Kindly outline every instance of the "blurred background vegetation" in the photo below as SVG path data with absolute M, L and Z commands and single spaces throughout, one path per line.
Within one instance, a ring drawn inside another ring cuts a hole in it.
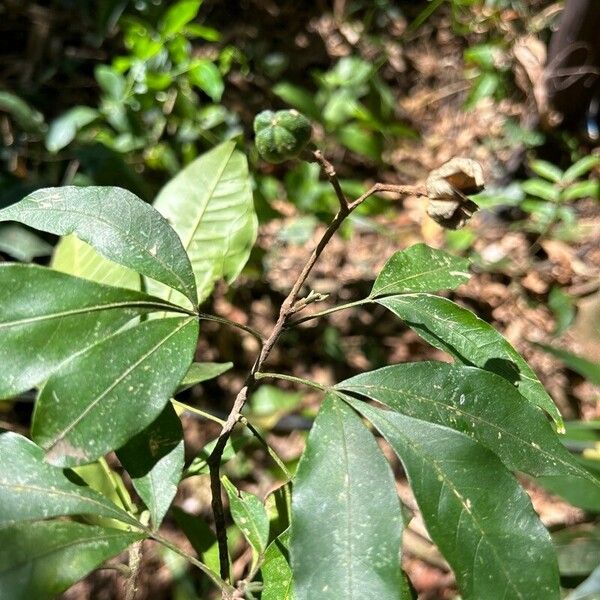
M 445 232 L 426 218 L 417 198 L 395 203 L 376 197 L 362 206 L 343 231 L 344 241 L 334 242 L 310 282 L 333 303 L 350 302 L 370 287 L 374 275 L 392 251 L 420 240 L 472 258 L 475 278 L 452 296 L 495 325 L 528 358 L 570 422 L 566 442 L 593 469 L 600 471 L 600 434 L 598 398 L 600 342 L 600 184 L 598 115 L 600 68 L 600 12 L 595 8 L 586 18 L 593 33 L 583 57 L 560 43 L 560 25 L 565 3 L 546 0 L 342 0 L 305 2 L 188 0 L 2 0 L 0 8 L 0 208 L 15 202 L 36 188 L 61 185 L 118 185 L 150 202 L 165 183 L 193 159 L 223 140 L 234 139 L 249 156 L 261 229 L 257 246 L 238 286 L 219 288 L 205 309 L 265 331 L 323 221 L 331 217 L 338 203 L 316 165 L 294 160 L 277 166 L 261 163 L 252 145 L 252 119 L 261 109 L 297 108 L 313 121 L 317 143 L 336 166 L 346 192 L 354 197 L 374 182 L 409 183 L 422 180 L 432 168 L 459 154 L 482 162 L 489 188 L 475 199 L 483 210 L 461 231 Z M 327 382 L 395 361 L 444 358 L 384 314 L 359 310 L 351 315 L 335 316 L 288 334 L 275 360 L 277 369 Z M 560 482 L 542 482 L 567 503 L 532 482 L 530 493 L 546 524 L 556 529 L 564 581 L 574 588 L 598 567 L 600 499 L 591 499 L 582 491 L 561 489 Z M 251 400 L 249 414 L 293 469 L 316 404 L 312 396 L 263 385 Z M 197 355 L 203 360 L 234 361 L 234 367 L 224 375 L 185 392 L 186 401 L 223 415 L 252 358 L 252 342 L 208 323 Z M 455 598 L 452 577 L 423 532 L 417 529 L 407 560 L 411 579 L 424 598 Z M 180 491 L 178 521 L 208 510 L 203 444 L 216 432 L 187 416 L 189 484 Z M 201 586 L 174 554 L 145 559 L 164 566 L 143 576 L 141 598 L 196 598 Z M 228 463 L 228 474 L 265 496 L 279 475 L 252 440 L 240 437 L 232 442 L 246 450 Z M 57 240 L 15 225 L 0 226 L 0 255 L 7 260 L 47 262 Z M 75 587 L 65 598 L 114 598 L 113 576 L 100 573 Z M 31 397 L 0 412 L 0 420 L 27 429 Z M 210 532 L 197 531 L 196 542 L 208 552 Z M 238 556 L 235 566 L 242 573 L 245 559 Z M 565 100 L 564 91 L 573 88 L 575 96 Z M 587 0 L 566 0 L 584 7 Z

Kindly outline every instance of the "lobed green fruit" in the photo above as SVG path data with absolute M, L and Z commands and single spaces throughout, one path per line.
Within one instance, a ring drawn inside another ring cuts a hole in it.
M 310 140 L 312 132 L 311 122 L 304 116 L 296 110 L 292 109 L 275 112 L 268 110 L 259 113 L 254 119 L 255 143 L 259 153 L 263 159 L 273 163 L 279 163 L 298 156 Z

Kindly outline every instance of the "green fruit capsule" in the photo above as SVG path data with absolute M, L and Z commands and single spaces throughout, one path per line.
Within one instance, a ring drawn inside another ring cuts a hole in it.
M 311 122 L 304 116 L 296 110 L 292 109 L 275 112 L 268 110 L 262 112 L 256 116 L 254 121 L 255 143 L 259 153 L 263 159 L 273 163 L 279 163 L 298 156 L 310 140 L 312 132 Z

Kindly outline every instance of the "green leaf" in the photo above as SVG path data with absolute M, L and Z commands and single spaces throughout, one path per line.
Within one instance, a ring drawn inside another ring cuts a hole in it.
M 69 145 L 73 141 L 80 130 L 94 121 L 99 115 L 98 111 L 86 106 L 76 106 L 64 113 L 52 122 L 46 135 L 45 144 L 48 151 L 55 153 Z
M 191 83 L 195 85 L 205 93 L 215 102 L 220 102 L 224 89 L 224 83 L 220 71 L 214 63 L 207 59 L 198 59 L 188 72 L 188 76 Z
M 39 257 L 44 257 L 52 254 L 52 246 L 43 239 L 25 228 L 15 224 L 6 224 L 0 227 L 0 252 L 4 253 L 22 262 L 30 262 Z
M 551 202 L 558 202 L 560 198 L 560 189 L 551 183 L 540 179 L 530 179 L 521 183 L 522 190 L 527 194 Z
M 154 529 L 158 529 L 177 492 L 177 488 L 182 475 L 184 464 L 184 447 L 183 432 L 180 420 L 172 405 L 168 403 L 161 414 L 146 428 L 128 441 L 126 445 L 117 451 L 118 458 L 131 477 L 133 486 L 149 510 Z
M 375 598 L 382 600 L 399 600 L 402 577 L 399 558 L 402 521 L 393 475 L 374 438 L 357 415 L 334 395 L 328 395 L 322 405 L 309 435 L 306 448 L 299 464 L 293 491 L 290 547 L 295 593 L 298 600 L 318 599 Z
M 137 521 L 103 496 L 85 486 L 74 483 L 72 477 L 67 477 L 66 472 L 45 463 L 42 449 L 26 438 L 13 432 L 2 432 L 0 436 L 0 504 L 3 508 L 0 512 L 0 528 L 21 522 L 42 519 L 64 515 L 92 515 L 108 517 L 130 524 L 136 525 Z
M 560 182 L 564 175 L 563 171 L 553 164 L 543 160 L 534 160 L 530 162 L 529 166 L 535 174 L 549 181 L 556 183 Z
M 40 384 L 67 360 L 112 333 L 138 315 L 154 310 L 169 309 L 165 302 L 137 291 L 116 288 L 81 279 L 39 266 L 7 263 L 0 263 L 0 329 L 2 340 L 0 347 L 0 398 L 8 398 Z
M 560 335 L 569 328 L 575 317 L 575 306 L 572 297 L 563 289 L 557 286 L 553 286 L 548 297 L 548 306 L 554 314 L 556 323 L 553 332 L 556 335 Z
M 188 318 L 149 320 L 105 339 L 68 362 L 48 380 L 40 392 L 32 424 L 32 438 L 46 450 L 46 461 L 58 466 L 72 466 L 92 462 L 110 451 L 120 447 L 154 421 L 162 411 L 189 367 L 195 350 L 198 333 L 198 321 Z
M 176 522 L 188 539 L 201 560 L 205 564 L 212 570 L 217 573 L 219 572 L 219 566 L 218 545 L 216 535 L 205 521 L 201 517 L 186 512 L 174 505 L 171 512 Z
M 195 18 L 202 3 L 202 0 L 181 0 L 170 6 L 159 24 L 159 29 L 164 37 L 168 37 L 176 33 L 180 33 L 187 24 Z
M 562 194 L 562 200 L 566 201 L 570 201 L 583 198 L 589 198 L 600 199 L 600 182 L 591 179 L 589 180 L 574 183 L 564 190 Z
M 285 103 L 298 110 L 312 120 L 320 121 L 321 117 L 321 112 L 314 100 L 314 95 L 303 88 L 287 82 L 283 82 L 276 84 L 273 88 L 273 93 L 282 99 Z
M 464 600 L 479 600 L 485 598 L 518 598 L 522 600 L 556 599 L 560 598 L 557 563 L 550 537 L 537 516 L 527 495 L 494 454 L 467 436 L 451 429 L 388 411 L 379 410 L 357 400 L 346 398 L 347 402 L 367 418 L 383 435 L 402 461 L 429 533 L 453 569 Z
M 261 596 L 261 600 L 295 600 L 295 595 L 293 591 L 292 572 L 289 562 L 289 554 L 288 550 L 289 536 L 289 532 L 287 530 L 270 543 L 266 551 L 261 569 L 263 584 L 263 588 Z
M 232 518 L 248 542 L 259 555 L 264 552 L 267 546 L 269 531 L 269 520 L 264 505 L 257 497 L 250 493 L 238 490 L 229 480 L 225 475 L 222 479 L 223 486 L 228 496 Z
M 558 409 L 529 365 L 499 332 L 468 310 L 447 299 L 427 294 L 406 294 L 406 295 L 377 299 L 376 302 L 386 307 L 404 321 L 424 339 L 435 347 L 444 350 L 463 364 L 475 366 L 498 374 L 517 386 L 520 393 L 530 401 L 544 409 L 554 420 L 559 431 L 564 431 L 564 424 Z
M 600 156 L 590 155 L 579 160 L 568 168 L 564 173 L 563 178 L 563 182 L 568 183 L 574 181 L 580 177 L 587 173 L 595 167 L 600 164 Z
M 79 277 L 107 285 L 124 288 L 137 290 L 141 289 L 141 279 L 139 274 L 103 257 L 88 244 L 82 241 L 76 235 L 72 234 L 61 238 L 54 251 L 51 265 L 53 269 Z
M 592 574 L 567 597 L 566 600 L 600 600 L 600 566 L 594 570 Z
M 355 123 L 351 123 L 337 128 L 336 133 L 338 139 L 341 144 L 353 152 L 365 157 L 374 162 L 381 162 L 382 146 L 380 140 L 375 133 Z
M 600 483 L 578 464 L 565 448 L 541 411 L 523 398 L 515 387 L 496 374 L 475 368 L 438 362 L 419 362 L 394 365 L 358 375 L 336 385 L 336 389 L 359 394 L 383 404 L 400 413 L 451 428 L 468 435 L 494 452 L 509 469 L 521 471 L 535 476 L 548 475 L 569 475 L 583 478 L 595 484 L 600 491 Z
M 0 111 L 4 111 L 11 115 L 15 122 L 20 127 L 26 132 L 39 134 L 45 130 L 46 126 L 43 115 L 38 111 L 32 107 L 19 97 L 9 92 L 4 91 L 0 91 Z
M 225 142 L 192 162 L 162 189 L 155 202 L 155 207 L 164 216 L 179 235 L 192 264 L 200 301 L 204 300 L 212 291 L 215 281 L 223 277 L 230 283 L 237 277 L 247 260 L 256 236 L 257 221 L 253 206 L 251 187 L 246 157 L 236 149 L 234 142 Z
M 25 525 L 21 524 L 0 529 L 0 597 L 15 600 L 51 600 L 68 588 L 106 560 L 118 554 L 134 542 L 141 540 L 144 536 L 140 534 L 64 521 L 42 521 Z
M 179 385 L 176 393 L 179 393 L 192 387 L 201 382 L 215 378 L 219 376 L 233 367 L 233 363 L 231 362 L 220 363 L 208 362 L 203 363 L 197 362 L 193 362 L 190 366 L 185 376 Z
M 216 445 L 217 440 L 215 439 L 204 446 L 198 453 L 198 455 L 194 458 L 185 472 L 185 477 L 209 474 L 208 459 L 212 453 Z M 238 453 L 250 440 L 252 436 L 246 435 L 234 435 L 228 439 L 224 448 L 221 458 L 221 465 L 222 465 L 233 459 Z
M 562 360 L 568 368 L 578 373 L 596 386 L 600 386 L 600 363 L 594 362 L 566 350 L 542 343 L 535 343 L 535 345 L 550 354 Z
M 469 260 L 453 256 L 442 251 L 431 248 L 424 244 L 416 244 L 405 250 L 395 253 L 386 263 L 376 279 L 370 294 L 372 298 L 385 295 L 398 294 L 409 292 L 432 292 L 444 289 L 453 289 L 466 282 L 470 278 L 469 269 Z
M 0 211 L 0 221 L 17 221 L 43 231 L 59 235 L 74 233 L 82 240 L 90 244 L 106 258 L 170 286 L 184 294 L 192 303 L 196 304 L 196 292 L 191 265 L 178 237 L 159 213 L 132 193 L 116 187 L 80 187 L 69 186 L 60 188 L 45 188 L 32 193 L 19 202 Z
M 572 505 L 594 513 L 600 513 L 600 477 L 590 474 L 590 479 L 585 479 L 568 476 L 547 476 L 538 478 L 537 482 L 548 491 L 562 497 Z
M 123 75 L 108 65 L 101 64 L 96 66 L 94 73 L 97 82 L 104 94 L 112 100 L 116 102 L 122 103 L 127 89 L 127 81 Z
M 595 526 L 584 525 L 572 527 L 558 531 L 552 536 L 557 551 L 560 575 L 575 576 L 585 576 L 589 574 L 600 565 L 600 526 Z
M 496 92 L 501 84 L 502 80 L 499 74 L 494 72 L 485 72 L 477 77 L 469 93 L 468 99 L 465 104 L 465 108 L 469 109 L 475 107 L 482 99 L 493 96 Z

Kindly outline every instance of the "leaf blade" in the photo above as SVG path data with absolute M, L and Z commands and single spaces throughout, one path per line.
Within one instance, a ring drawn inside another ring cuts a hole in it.
M 493 372 L 516 384 L 521 394 L 530 401 L 542 408 L 551 416 L 560 432 L 564 431 L 564 424 L 558 409 L 529 365 L 509 343 L 490 325 L 466 309 L 447 299 L 427 294 L 407 294 L 378 299 L 375 301 L 384 306 L 405 322 L 424 339 L 435 347 L 445 351 L 464 364 L 476 366 Z
M 7 398 L 23 392 L 41 383 L 71 357 L 83 351 L 113 333 L 136 316 L 154 310 L 169 309 L 165 302 L 141 292 L 106 286 L 35 265 L 22 265 L 11 263 L 0 263 L 0 330 L 3 342 L 0 346 L 0 362 L 3 372 L 0 378 L 0 398 Z
M 196 304 L 196 291 L 191 265 L 178 237 L 159 213 L 132 193 L 121 188 L 92 186 L 86 187 L 67 186 L 59 188 L 48 188 L 37 190 L 19 202 L 0 211 L 0 221 L 16 221 L 47 232 L 62 235 L 74 234 L 92 246 L 104 257 L 174 288 L 186 296 L 192 303 Z
M 570 475 L 585 479 L 600 486 L 600 481 L 596 481 L 579 465 L 565 448 L 541 411 L 523 398 L 515 387 L 496 374 L 473 367 L 439 362 L 425 362 L 397 364 L 357 375 L 336 385 L 335 389 L 358 394 L 381 403 L 404 415 L 451 428 L 470 436 L 495 453 L 509 470 L 518 470 L 534 476 Z
M 177 492 L 177 488 L 182 475 L 184 464 L 184 443 L 181 423 L 172 405 L 168 403 L 162 413 L 147 427 L 127 442 L 128 443 L 117 451 L 118 458 L 131 477 L 133 486 L 149 510 L 153 529 L 158 529 L 171 503 Z
M 347 402 L 372 422 L 388 441 L 403 463 L 429 533 L 453 568 L 465 599 L 496 598 L 514 598 L 536 600 L 540 598 L 559 599 L 558 570 L 550 537 L 535 513 L 526 494 L 493 454 L 463 434 L 450 429 L 415 419 L 390 411 L 383 411 L 347 397 Z
M 24 525 L 14 525 L 0 530 L 0 597 L 15 600 L 26 600 L 33 598 L 40 600 L 50 600 L 55 597 L 109 558 L 118 554 L 128 546 L 145 537 L 141 534 L 63 521 L 41 521 Z
M 206 298 L 212 290 L 215 281 L 223 277 L 229 282 L 235 279 L 245 264 L 256 236 L 257 220 L 254 210 L 246 157 L 236 149 L 234 142 L 225 142 L 201 156 L 186 167 L 159 192 L 154 204 L 155 208 L 167 219 L 178 234 L 192 264 L 200 302 Z
M 116 519 L 136 526 L 137 521 L 106 498 L 87 487 L 78 485 L 66 476 L 65 472 L 49 465 L 43 461 L 43 450 L 26 438 L 13 432 L 0 433 L 0 494 L 2 508 L 0 515 L 0 528 L 25 521 L 29 521 L 64 515 L 91 514 Z
M 358 597 L 378 598 L 378 600 L 398 599 L 401 586 L 401 574 L 399 562 L 400 538 L 402 523 L 399 503 L 392 474 L 373 437 L 354 412 L 330 394 L 324 401 L 310 433 L 306 448 L 298 468 L 293 494 L 290 551 L 296 597 L 300 600 L 319 597 L 323 600 Z M 331 447 L 342 448 L 342 452 L 331 452 Z M 370 484 L 374 481 L 379 482 L 375 488 Z M 376 511 L 368 510 L 377 507 Z
M 444 289 L 452 289 L 466 282 L 471 277 L 468 271 L 469 261 L 429 247 L 424 244 L 415 244 L 407 249 L 396 253 L 388 260 L 377 277 L 369 297 L 413 292 L 432 292 Z
M 46 460 L 58 466 L 73 466 L 90 462 L 121 446 L 155 420 L 166 405 L 191 362 L 198 334 L 198 322 L 190 317 L 146 321 L 104 340 L 69 362 L 50 378 L 42 389 L 37 403 L 32 425 L 32 437 L 46 452 Z M 99 371 L 97 365 L 104 365 Z

